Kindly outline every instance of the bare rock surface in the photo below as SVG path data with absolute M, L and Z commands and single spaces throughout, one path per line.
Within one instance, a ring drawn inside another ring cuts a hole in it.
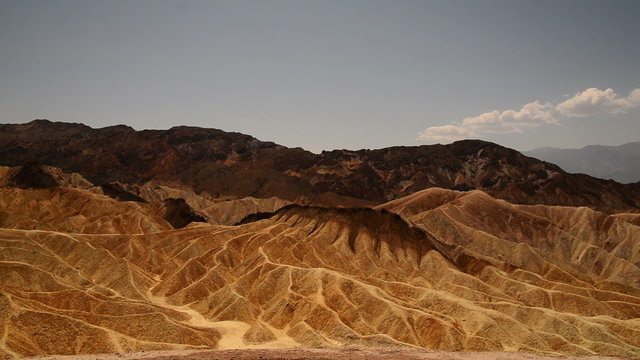
M 125 125 L 96 129 L 80 124 L 35 120 L 26 124 L 0 124 L 0 165 L 17 166 L 28 164 L 56 166 L 66 172 L 77 172 L 95 184 L 114 182 L 144 184 L 151 181 L 170 182 L 191 186 L 196 194 L 206 194 L 211 198 L 278 198 L 298 203 L 333 206 L 367 206 L 376 205 L 432 187 L 466 190 L 478 189 L 514 203 L 578 206 L 588 206 L 608 213 L 640 209 L 640 183 L 624 184 L 579 174 L 569 174 L 556 165 L 526 156 L 514 150 L 481 140 L 465 140 L 446 145 L 402 146 L 371 150 L 335 150 L 315 154 L 300 148 L 289 148 L 241 134 L 212 129 L 181 126 L 165 130 L 151 130 L 137 131 Z
M 624 218 L 584 208 L 512 204 L 479 191 L 463 192 L 432 188 L 375 208 L 331 208 L 289 205 L 239 225 L 216 225 L 197 222 L 176 230 L 163 220 L 161 209 L 151 204 L 117 200 L 85 189 L 70 188 L 24 189 L 5 187 L 0 198 L 4 212 L 0 236 L 0 355 L 6 357 L 119 353 L 156 350 L 330 348 L 355 347 L 372 356 L 387 356 L 408 347 L 448 351 L 497 351 L 499 355 L 529 357 L 528 353 L 555 355 L 607 355 L 638 359 L 640 352 L 640 228 Z M 192 356 L 250 356 L 264 353 L 203 353 Z M 264 356 L 298 356 L 293 352 L 267 349 Z M 307 350 L 319 358 L 332 357 L 319 350 Z M 165 358 L 193 355 L 172 353 Z M 418 351 L 416 356 L 432 356 Z

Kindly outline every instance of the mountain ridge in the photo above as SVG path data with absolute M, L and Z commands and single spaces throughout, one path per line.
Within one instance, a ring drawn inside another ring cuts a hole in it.
M 616 146 L 590 145 L 577 149 L 565 148 L 543 147 L 523 152 L 524 154 L 557 164 L 565 170 L 574 173 L 583 173 L 596 177 L 606 179 L 612 179 L 622 183 L 634 183 L 640 181 L 640 142 L 631 142 Z
M 477 189 L 487 191 L 493 196 L 517 203 L 587 206 L 610 212 L 640 209 L 640 184 L 620 184 L 583 175 L 568 174 L 556 165 L 535 159 L 499 145 L 478 140 L 465 140 L 446 145 L 401 146 L 372 150 L 334 150 L 315 154 L 300 148 L 289 148 L 270 142 L 261 141 L 249 135 L 225 132 L 221 130 L 180 126 L 165 130 L 149 130 L 137 131 L 124 125 L 93 129 L 85 125 L 38 120 L 25 124 L 0 124 L 0 165 L 15 166 L 27 164 L 38 164 L 58 167 L 67 172 L 77 172 L 96 184 L 115 181 L 141 185 L 149 181 L 176 182 L 192 187 L 195 193 L 211 198 L 276 197 L 293 202 L 334 206 L 371 206 L 402 197 L 426 188 L 435 187 L 466 190 Z

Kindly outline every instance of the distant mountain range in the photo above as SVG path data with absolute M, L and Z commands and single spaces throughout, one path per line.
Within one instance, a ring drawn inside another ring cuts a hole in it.
M 580 149 L 564 149 L 548 147 L 542 147 L 530 151 L 522 152 L 526 155 L 556 164 L 571 173 L 582 173 L 596 177 L 606 179 L 611 179 L 623 183 L 632 183 L 640 181 L 640 142 L 631 142 L 618 146 L 610 146 L 592 145 L 584 147 Z

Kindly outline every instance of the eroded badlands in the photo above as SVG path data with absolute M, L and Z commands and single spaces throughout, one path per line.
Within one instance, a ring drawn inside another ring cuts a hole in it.
M 640 351 L 640 230 L 634 214 L 609 215 L 586 208 L 512 204 L 478 191 L 463 192 L 431 188 L 374 208 L 332 208 L 266 203 L 262 212 L 254 200 L 217 206 L 207 202 L 209 216 L 246 207 L 246 215 L 259 212 L 236 225 L 231 213 L 220 217 L 225 225 L 195 222 L 176 230 L 167 219 L 167 203 L 120 201 L 89 185 L 21 188 L 5 184 L 0 193 L 0 356 L 21 357 L 44 355 L 117 353 L 156 350 L 217 349 L 384 347 L 392 349 L 433 349 L 451 351 L 502 351 L 544 354 L 609 355 L 638 358 Z

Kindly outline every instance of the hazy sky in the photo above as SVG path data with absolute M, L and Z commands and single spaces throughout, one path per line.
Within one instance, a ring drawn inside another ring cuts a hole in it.
M 615 145 L 640 139 L 640 89 L 640 55 L 640 1 L 542 1 L 454 1 L 349 0 L 233 1 L 114 1 L 0 0 L 0 123 L 19 123 L 42 117 L 55 121 L 80 122 L 96 127 L 125 123 L 139 129 L 192 125 L 241 132 L 289 146 L 299 146 L 315 151 L 338 148 L 367 148 L 449 142 L 458 138 L 481 138 L 521 150 L 542 146 L 579 147 L 589 144 Z

